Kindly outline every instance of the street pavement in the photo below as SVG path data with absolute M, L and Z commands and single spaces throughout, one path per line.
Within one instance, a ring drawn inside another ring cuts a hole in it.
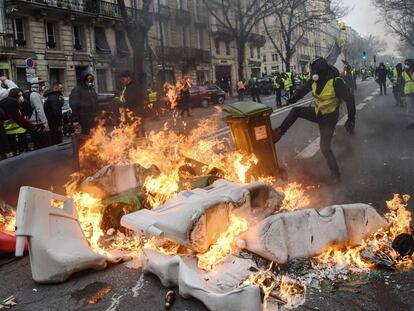
M 406 129 L 405 109 L 395 106 L 390 88 L 388 96 L 379 96 L 377 83 L 371 81 L 359 82 L 356 94 L 357 114 L 355 136 L 350 136 L 343 127 L 346 116 L 346 105 L 342 105 L 340 121 L 333 142 L 333 150 L 338 160 L 342 175 L 342 184 L 335 186 L 329 186 L 325 183 L 329 174 L 325 161 L 320 152 L 318 142 L 318 126 L 300 118 L 276 146 L 280 164 L 287 169 L 290 181 L 297 181 L 307 188 L 313 207 L 319 207 L 333 204 L 361 202 L 371 204 L 380 212 L 386 211 L 385 201 L 392 198 L 393 193 L 414 194 L 413 178 L 414 174 L 414 131 Z M 90 271 L 79 273 L 63 284 L 55 285 L 41 285 L 34 283 L 31 277 L 29 258 L 14 260 L 10 257 L 0 258 L 0 299 L 13 295 L 17 297 L 18 303 L 16 310 L 138 310 L 164 310 L 164 299 L 167 289 L 162 286 L 156 277 L 149 275 L 141 276 L 141 271 L 128 269 L 122 264 L 114 265 L 101 272 Z M 393 273 L 389 272 L 361 287 L 360 292 L 343 292 L 325 293 L 312 290 L 308 293 L 305 305 L 301 306 L 297 310 L 414 310 L 414 274 L 412 270 L 408 272 Z M 193 299 L 184 299 L 179 296 L 172 310 L 207 310 L 201 303 Z M 85 300 L 98 289 L 105 286 L 111 286 L 112 290 L 99 302 L 93 305 L 86 305 Z M 272 126 L 278 126 L 291 108 L 283 108 L 272 114 Z M 8 183 L 15 184 L 14 177 L 0 162 L 0 173 L 8 172 Z M 223 123 L 216 135 L 222 138 L 230 134 Z M 213 112 L 212 108 L 195 112 L 196 117 Z M 263 99 L 265 104 L 274 105 L 274 96 Z M 3 174 L 0 178 L 1 189 L 6 181 Z M 409 202 L 409 210 L 413 213 L 413 203 Z M 298 105 L 309 105 L 310 101 L 304 101 Z M 30 164 L 22 164 L 27 168 Z

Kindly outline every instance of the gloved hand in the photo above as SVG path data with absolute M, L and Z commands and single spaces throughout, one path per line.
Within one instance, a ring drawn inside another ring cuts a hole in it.
M 286 103 L 289 104 L 287 105 L 294 104 L 296 102 L 293 98 L 289 98 Z
M 353 135 L 354 134 L 355 122 L 349 119 L 348 119 L 345 124 L 345 128 L 347 132 L 351 135 Z

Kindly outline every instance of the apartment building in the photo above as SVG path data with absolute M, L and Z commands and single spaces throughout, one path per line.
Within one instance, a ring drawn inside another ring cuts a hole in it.
M 29 58 L 34 60 L 35 75 L 40 77 L 50 84 L 56 81 L 64 81 L 66 94 L 78 83 L 81 73 L 86 70 L 94 73 L 96 77 L 96 85 L 99 92 L 113 91 L 115 82 L 114 77 L 122 70 L 131 69 L 131 49 L 122 26 L 122 20 L 119 8 L 117 4 L 105 1 L 77 0 L 2 0 L 4 14 L 1 21 L 2 33 L 0 37 L 0 69 L 11 77 L 23 88 L 27 87 L 27 78 L 34 74 L 27 72 L 25 60 Z M 130 7 L 128 12 L 131 14 L 138 9 Z

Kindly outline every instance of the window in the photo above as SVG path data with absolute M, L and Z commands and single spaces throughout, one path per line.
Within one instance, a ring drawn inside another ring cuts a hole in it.
M 97 82 L 98 92 L 104 92 L 108 91 L 107 82 L 107 70 L 105 69 L 97 69 Z
M 257 47 L 257 58 L 260 59 L 261 58 L 261 54 L 260 51 L 261 53 L 260 47 Z
M 24 27 L 24 22 L 22 18 L 16 18 L 15 17 L 14 22 L 15 41 L 18 47 L 22 47 L 26 46 L 25 34 Z
M 273 53 L 272 56 L 272 61 L 278 61 L 278 55 L 275 53 Z
M 203 37 L 203 31 L 204 30 L 200 29 L 198 31 L 198 47 L 199 49 L 203 49 L 204 45 L 203 43 L 204 39 L 203 41 L 204 37 L 203 39 L 204 35 Z
M 24 67 L 17 67 L 16 70 L 16 84 L 19 85 L 20 88 L 24 90 L 28 90 L 29 88 L 29 84 L 27 81 L 26 72 L 26 68 Z
M 226 51 L 226 55 L 230 55 L 230 42 L 226 41 L 225 44 Z
M 250 46 L 250 58 L 254 58 L 254 50 L 253 46 Z
M 266 53 L 264 53 L 263 56 L 263 62 L 266 62 L 267 60 Z
M 177 8 L 180 9 L 184 10 L 188 10 L 188 1 L 186 0 L 177 0 Z
M 219 40 L 215 39 L 217 40 L 214 40 L 215 50 L 215 52 L 218 56 L 220 53 L 220 44 Z
M 187 30 L 185 26 L 183 26 L 182 29 L 182 46 L 185 47 L 187 46 L 187 39 L 186 30 Z
M 56 48 L 56 40 L 55 31 L 55 27 L 54 23 L 48 22 L 46 22 L 45 25 L 46 46 L 46 47 L 51 49 Z
M 78 50 L 82 50 L 82 31 L 81 26 L 73 26 L 73 39 L 74 49 Z
M 116 38 L 117 54 L 121 56 L 127 56 L 130 54 L 128 46 L 126 41 L 125 34 L 123 31 L 116 31 L 115 34 Z
M 57 82 L 61 82 L 64 81 L 64 69 L 56 68 L 50 68 L 49 71 L 49 83 L 50 87 L 53 83 Z
M 95 35 L 95 44 L 96 52 L 102 54 L 111 54 L 111 51 L 108 43 L 106 38 L 105 29 L 102 27 L 95 27 L 94 31 Z

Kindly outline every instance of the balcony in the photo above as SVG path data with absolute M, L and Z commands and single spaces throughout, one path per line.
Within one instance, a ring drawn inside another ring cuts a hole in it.
M 202 13 L 198 12 L 197 13 L 194 18 L 194 23 L 198 25 L 203 26 L 208 25 L 209 21 L 209 18 L 207 14 L 206 13 Z
M 189 11 L 187 10 L 181 9 L 177 9 L 176 12 L 176 20 L 177 24 L 189 24 L 191 20 L 191 15 Z
M 13 34 L 9 33 L 0 33 L 0 50 L 3 51 L 15 51 L 16 49 L 15 39 Z
M 120 8 L 118 4 L 106 1 L 98 0 L 6 0 L 8 7 L 8 11 L 16 11 L 16 10 L 29 8 L 42 10 L 50 10 L 63 11 L 69 13 L 74 13 L 83 14 L 91 16 L 96 16 L 105 17 L 113 19 L 122 19 L 122 16 Z M 143 14 L 141 10 L 127 7 L 127 14 L 129 18 L 143 18 Z
M 196 48 L 184 47 L 180 47 L 164 46 L 164 60 L 167 62 L 178 62 L 182 61 L 198 63 L 209 63 L 211 58 L 210 51 Z M 155 51 L 158 59 L 161 60 L 162 58 L 161 46 L 157 46 Z
M 262 35 L 255 33 L 250 33 L 249 38 L 249 42 L 253 45 L 260 47 L 263 47 L 265 45 L 266 41 L 266 37 L 263 35 Z
M 229 30 L 223 26 L 218 24 L 214 24 L 216 25 L 212 25 L 212 35 L 214 39 L 219 39 L 225 41 L 229 41 L 233 40 L 234 37 L 230 30 Z
M 159 9 L 157 13 L 158 16 L 163 19 L 169 19 L 171 16 L 171 12 L 170 7 L 164 5 L 160 5 Z

